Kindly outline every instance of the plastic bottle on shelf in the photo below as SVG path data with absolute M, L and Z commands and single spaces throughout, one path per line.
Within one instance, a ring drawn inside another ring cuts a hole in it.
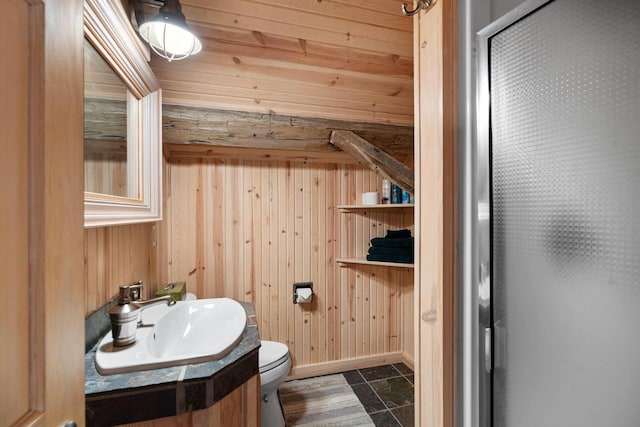
M 389 204 L 390 202 L 390 191 L 391 193 L 390 187 L 390 183 L 388 179 L 383 179 L 382 184 L 382 203 L 385 204 Z
M 400 204 L 402 201 L 402 189 L 398 186 L 395 184 L 391 184 L 391 203 L 394 204 Z

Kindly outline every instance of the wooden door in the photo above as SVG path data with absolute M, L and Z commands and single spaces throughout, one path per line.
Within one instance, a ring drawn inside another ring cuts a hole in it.
M 0 425 L 59 425 L 72 420 L 84 425 L 83 308 L 84 304 L 83 265 L 82 84 L 82 2 L 77 0 L 4 0 L 4 13 L 0 15 L 0 34 L 3 56 L 0 66 L 0 131 L 2 152 L 0 156 L 0 199 L 3 203 L 0 218 L 0 271 L 3 283 L 0 316 L 1 369 L 0 374 Z

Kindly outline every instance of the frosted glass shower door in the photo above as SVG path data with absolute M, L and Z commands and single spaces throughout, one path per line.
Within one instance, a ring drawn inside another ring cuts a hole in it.
M 490 380 L 493 425 L 501 427 L 587 427 L 640 426 L 640 0 L 557 0 L 531 2 L 480 33 L 480 89 L 479 120 L 488 119 L 479 128 L 479 151 L 486 150 L 489 199 L 488 239 L 480 243 L 489 255 L 491 302 L 487 355 L 491 349 Z

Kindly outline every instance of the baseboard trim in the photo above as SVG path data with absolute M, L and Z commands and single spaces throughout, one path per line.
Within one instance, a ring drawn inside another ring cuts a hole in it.
M 402 362 L 414 371 L 415 371 L 415 363 L 413 358 L 412 355 L 411 355 L 407 353 L 402 353 Z
M 407 355 L 400 352 L 395 352 L 376 355 L 345 359 L 309 365 L 305 365 L 293 367 L 287 380 L 307 378 L 311 377 L 338 373 L 346 371 L 402 362 L 406 364 Z

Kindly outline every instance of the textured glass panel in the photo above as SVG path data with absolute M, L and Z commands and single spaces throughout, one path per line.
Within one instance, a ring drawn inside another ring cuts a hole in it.
M 495 425 L 508 427 L 591 426 L 640 426 L 640 0 L 555 0 L 492 37 L 490 43 L 492 174 L 493 315 L 495 344 L 493 412 Z

